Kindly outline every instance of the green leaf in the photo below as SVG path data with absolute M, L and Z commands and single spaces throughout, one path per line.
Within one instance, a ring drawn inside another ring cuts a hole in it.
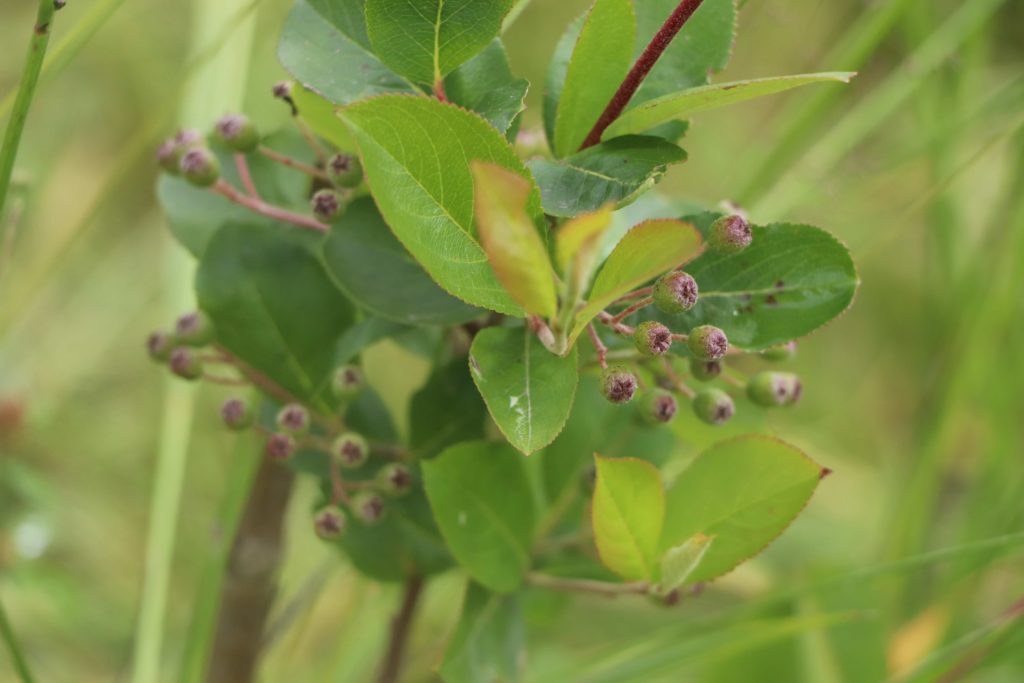
M 592 213 L 580 215 L 561 225 L 556 234 L 556 257 L 559 268 L 569 286 L 570 292 L 580 293 L 586 291 L 593 275 L 603 238 L 611 224 L 612 214 L 610 207 Z
M 499 280 L 514 301 L 528 313 L 550 318 L 555 315 L 557 307 L 555 277 L 546 249 L 527 210 L 532 185 L 520 175 L 496 165 L 474 162 L 472 166 L 475 189 L 475 207 L 480 241 Z
M 728 62 L 734 38 L 736 14 L 735 0 L 705 0 L 683 27 L 647 76 L 631 102 L 634 105 L 671 92 L 707 83 L 709 74 L 722 70 Z M 637 29 L 634 56 L 639 56 L 665 21 L 679 4 L 677 0 L 642 0 L 636 3 Z
M 354 302 L 368 311 L 389 319 L 412 325 L 461 323 L 479 316 L 484 312 L 451 296 L 437 285 L 394 236 L 368 196 L 352 201 L 341 219 L 333 225 L 329 236 L 324 245 L 324 254 L 329 273 Z
M 803 509 L 826 471 L 793 446 L 771 437 L 747 436 L 718 443 L 697 457 L 667 491 L 665 523 L 660 545 L 664 552 L 699 534 L 715 537 L 703 559 L 686 581 L 693 583 L 711 580 L 726 573 L 762 550 L 782 532 Z
M 528 455 L 551 443 L 564 426 L 572 407 L 577 383 L 577 357 L 575 349 L 564 357 L 551 354 L 527 328 L 493 328 L 482 329 L 475 337 L 470 351 L 469 362 L 472 376 L 495 422 L 508 441 L 517 449 Z
M 522 612 L 517 596 L 495 594 L 470 581 L 467 587 L 460 618 L 454 634 L 445 651 L 444 658 L 438 670 L 445 683 L 513 682 L 519 679 L 520 662 L 524 645 L 524 629 Z
M 596 210 L 609 203 L 619 208 L 632 202 L 642 193 L 652 188 L 663 176 L 668 166 L 686 160 L 686 153 L 677 146 L 659 137 L 630 135 L 613 139 L 570 156 L 560 161 L 540 159 L 527 163 L 540 189 L 544 212 L 554 216 L 569 217 Z
M 293 228 L 259 216 L 219 195 L 193 186 L 180 177 L 162 173 L 157 186 L 158 198 L 167 215 L 171 230 L 176 239 L 197 258 L 201 256 L 211 238 L 221 227 L 230 222 L 260 223 L 266 225 L 276 225 L 285 230 Z M 265 200 L 280 206 L 304 211 L 308 211 L 309 178 L 260 155 L 249 155 L 247 159 L 254 183 Z M 312 152 L 299 135 L 278 133 L 267 137 L 264 142 L 268 147 L 294 158 L 307 162 L 313 162 Z M 233 154 L 223 149 L 215 148 L 223 178 L 237 187 L 241 186 Z
M 341 3 L 330 0 L 298 0 L 286 19 L 278 49 L 278 57 L 283 66 L 296 80 L 334 104 L 343 105 L 383 93 L 416 92 L 413 85 L 389 69 L 374 55 L 360 30 L 360 18 L 354 3 Z
M 445 80 L 445 92 L 450 101 L 480 114 L 500 132 L 506 134 L 513 128 L 513 124 L 525 107 L 525 99 L 529 86 L 528 80 L 515 78 L 511 71 L 506 51 L 500 40 L 494 40 L 485 50 L 450 74 Z
M 575 326 L 570 337 L 570 343 L 576 339 L 593 317 L 616 299 L 657 276 L 694 258 L 701 250 L 701 238 L 696 229 L 688 223 L 674 220 L 649 220 L 633 227 L 616 246 L 605 262 L 590 293 L 588 303 L 577 315 Z
M 370 316 L 347 329 L 338 340 L 335 346 L 334 357 L 334 366 L 338 366 L 346 364 L 356 357 L 367 347 L 379 341 L 415 329 L 400 323 L 380 317 Z
M 594 454 L 597 475 L 592 508 L 592 519 L 595 541 L 601 561 L 609 568 L 624 579 L 654 581 L 659 575 L 658 559 L 660 555 L 658 546 L 665 514 L 665 496 L 660 473 L 648 462 L 633 458 L 611 459 Z
M 604 136 L 608 138 L 639 133 L 669 121 L 685 117 L 697 112 L 717 108 L 814 83 L 827 82 L 848 82 L 855 74 L 851 72 L 825 72 L 819 73 L 766 78 L 725 83 L 696 87 L 660 97 L 641 104 L 624 113 L 605 131 Z
M 555 127 L 559 102 L 574 49 L 581 32 L 588 13 L 583 13 L 569 24 L 556 46 L 548 67 L 545 78 L 542 114 L 544 129 L 549 148 L 554 152 L 555 142 Z
M 502 20 L 511 7 L 511 0 L 366 0 L 366 21 L 370 41 L 379 57 L 395 71 L 418 83 L 433 84 L 479 53 L 500 33 Z
M 329 101 L 319 94 L 298 83 L 292 90 L 292 100 L 300 114 L 302 122 L 315 134 L 330 143 L 340 151 L 349 152 L 354 152 L 356 148 L 355 144 L 346 128 L 338 119 L 336 115 L 337 106 Z
M 519 586 L 530 562 L 529 554 L 534 528 L 534 506 L 523 459 L 508 445 L 501 443 L 474 441 L 450 447 L 435 459 L 423 462 L 422 467 L 425 487 L 434 516 L 453 555 L 472 578 L 488 588 L 500 592 L 512 591 Z
M 688 312 L 663 320 L 675 329 L 687 330 L 698 324 L 711 324 L 723 329 L 733 345 L 746 349 L 761 349 L 806 335 L 836 317 L 850 306 L 858 285 L 858 278 L 854 264 L 846 248 L 830 234 L 813 226 L 790 224 L 773 224 L 765 227 L 753 226 L 753 242 L 747 249 L 736 254 L 704 253 L 685 268 L 697 281 L 700 293 L 696 306 Z M 716 214 L 704 214 L 691 220 L 708 225 Z
M 424 386 L 412 396 L 409 409 L 410 427 L 410 447 L 418 458 L 430 458 L 449 446 L 465 441 L 481 439 L 485 436 L 486 407 L 475 388 L 463 358 L 458 358 L 434 371 Z
M 578 149 L 616 91 L 631 66 L 635 26 L 633 3 L 629 0 L 595 0 L 583 26 L 569 62 L 559 99 L 554 130 L 554 152 L 557 157 L 567 156 Z
M 214 321 L 220 343 L 247 364 L 255 368 L 301 399 L 318 407 L 325 406 L 329 375 L 334 366 L 334 343 L 353 322 L 352 306 L 327 275 L 318 251 L 322 237 L 289 226 L 228 223 L 210 240 L 200 263 L 196 279 L 196 291 L 199 305 Z
M 514 316 L 522 314 L 498 280 L 474 234 L 473 182 L 469 163 L 474 160 L 492 162 L 529 178 L 528 172 L 502 135 L 477 115 L 433 99 L 401 96 L 382 96 L 344 108 L 339 113 L 357 141 L 368 178 L 380 211 L 397 237 L 442 288 L 470 303 Z M 532 189 L 527 210 L 536 222 L 542 220 L 539 191 Z
M 710 545 L 714 541 L 713 537 L 698 533 L 681 544 L 667 550 L 661 560 L 661 580 L 657 590 L 660 594 L 665 595 L 684 585 L 687 579 L 700 564 Z

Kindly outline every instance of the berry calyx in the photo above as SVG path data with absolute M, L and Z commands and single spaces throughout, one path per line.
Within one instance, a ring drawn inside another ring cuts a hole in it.
M 220 413 L 223 423 L 230 429 L 234 431 L 240 431 L 249 427 L 253 421 L 253 415 L 247 403 L 241 399 L 236 398 L 232 398 L 225 401 L 221 406 Z
M 272 88 L 272 93 L 275 98 L 281 99 L 285 99 L 291 96 L 293 86 L 291 81 L 282 81 L 275 84 Z
M 612 366 L 603 371 L 601 382 L 601 391 L 603 396 L 612 403 L 621 404 L 629 402 L 634 396 L 638 386 L 637 377 L 629 370 L 620 366 Z
M 698 392 L 693 401 L 692 406 L 697 417 L 706 423 L 713 425 L 720 425 L 732 418 L 735 412 L 735 406 L 731 397 L 723 391 L 715 388 L 705 388 Z
M 369 458 L 369 447 L 365 439 L 357 433 L 351 432 L 338 436 L 332 444 L 331 453 L 336 463 L 341 467 L 347 469 L 355 469 L 361 467 Z
M 180 164 L 182 156 L 190 149 L 202 145 L 203 141 L 203 135 L 194 129 L 185 129 L 178 132 L 175 136 L 164 141 L 157 150 L 156 158 L 158 163 L 165 172 L 175 175 L 180 174 Z
M 214 135 L 215 139 L 229 149 L 243 154 L 255 151 L 260 144 L 260 137 L 256 128 L 246 116 L 241 114 L 229 114 L 220 118 L 216 123 L 214 129 Z
M 671 393 L 663 389 L 657 389 L 646 398 L 646 404 L 645 417 L 654 422 L 659 423 L 666 423 L 672 420 L 678 411 L 678 404 L 675 396 Z
M 216 183 L 220 176 L 220 164 L 213 152 L 204 147 L 194 147 L 186 151 L 181 157 L 179 164 L 179 170 L 183 177 L 191 184 L 198 187 L 209 187 Z
M 297 447 L 297 443 L 292 435 L 283 433 L 275 433 L 270 436 L 266 442 L 265 451 L 268 456 L 273 460 L 282 461 L 288 460 L 294 453 Z
M 350 502 L 350 508 L 353 514 L 364 523 L 369 524 L 374 524 L 380 521 L 384 514 L 386 508 L 384 499 L 378 494 L 372 491 L 361 491 L 353 496 Z
M 175 348 L 173 336 L 163 331 L 154 331 L 147 337 L 146 344 L 147 351 L 151 358 L 157 361 L 162 362 L 167 361 Z
M 795 340 L 783 344 L 771 347 L 762 351 L 760 355 L 762 359 L 771 362 L 780 362 L 788 360 L 795 356 L 797 344 Z
M 342 188 L 354 188 L 362 182 L 363 176 L 363 170 L 359 158 L 353 155 L 339 153 L 329 159 L 326 166 L 327 175 L 333 185 Z
M 277 414 L 276 419 L 276 424 L 281 431 L 294 435 L 300 435 L 305 434 L 309 430 L 311 419 L 309 411 L 303 406 L 299 404 L 293 403 L 282 407 Z
M 407 493 L 411 490 L 413 482 L 412 472 L 405 466 L 399 463 L 391 463 L 382 468 L 378 472 L 376 477 L 380 490 L 387 495 L 394 496 L 401 496 Z
M 737 253 L 748 247 L 752 241 L 752 233 L 750 225 L 744 217 L 736 214 L 722 217 L 715 221 L 709 229 L 707 241 L 712 250 L 721 253 Z
M 802 392 L 802 385 L 797 375 L 791 373 L 768 371 L 763 371 L 754 375 L 747 384 L 747 395 L 753 403 L 765 407 L 775 407 L 795 404 L 800 399 Z
M 200 347 L 211 343 L 215 338 L 215 331 L 212 323 L 207 315 L 200 311 L 194 311 L 179 317 L 175 324 L 175 341 L 186 346 Z
M 721 360 L 702 360 L 695 358 L 690 358 L 690 372 L 694 379 L 703 382 L 710 381 L 721 375 L 723 367 Z
M 667 352 L 671 347 L 673 339 L 671 330 L 660 322 L 654 321 L 646 321 L 638 325 L 634 333 L 634 342 L 638 350 L 643 354 L 649 356 L 658 356 Z
M 696 304 L 699 295 L 698 286 L 694 278 L 685 272 L 678 271 L 664 275 L 656 281 L 653 291 L 653 298 L 655 306 L 664 313 L 673 314 L 681 313 L 691 309 Z
M 345 401 L 355 398 L 362 389 L 364 382 L 362 371 L 357 366 L 351 365 L 345 365 L 335 369 L 332 379 L 332 390 L 333 394 L 337 399 Z
M 171 372 L 184 379 L 191 381 L 201 378 L 203 374 L 203 364 L 201 358 L 193 350 L 183 347 L 178 347 L 173 350 L 169 356 L 168 363 Z
M 341 194 L 334 190 L 328 189 L 320 189 L 313 196 L 310 203 L 312 212 L 317 219 L 325 223 L 331 223 L 343 214 L 344 208 L 343 198 Z
M 693 356 L 700 360 L 709 361 L 718 360 L 725 356 L 728 349 L 728 341 L 724 332 L 719 328 L 709 325 L 702 325 L 691 330 L 688 336 L 688 347 Z
M 322 508 L 315 513 L 313 519 L 314 531 L 321 540 L 330 541 L 336 540 L 342 536 L 347 524 L 347 515 L 341 508 L 335 505 L 329 505 Z

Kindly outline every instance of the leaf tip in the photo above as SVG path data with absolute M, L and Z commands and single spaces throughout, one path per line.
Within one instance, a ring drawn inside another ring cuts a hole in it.
M 822 467 L 819 474 L 819 481 L 823 480 L 827 477 L 833 474 L 833 469 L 826 467 Z

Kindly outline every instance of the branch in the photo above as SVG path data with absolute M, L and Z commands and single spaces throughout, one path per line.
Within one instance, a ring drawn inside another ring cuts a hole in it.
M 324 232 L 328 230 L 329 226 L 307 216 L 288 211 L 266 203 L 259 199 L 244 194 L 222 179 L 211 187 L 210 191 L 220 195 L 258 214 L 303 228 Z
M 396 683 L 399 675 L 406 645 L 415 611 L 423 585 L 423 579 L 419 577 L 411 577 L 406 581 L 402 602 L 398 612 L 391 622 L 391 632 L 387 650 L 385 654 L 377 680 L 378 683 Z
M 581 150 L 598 144 L 604 132 L 622 113 L 658 60 L 688 20 L 701 5 L 704 0 L 682 0 L 655 35 L 631 69 L 580 147 Z
M 33 99 L 49 41 L 54 12 L 65 4 L 54 0 L 39 0 L 36 21 L 18 91 L 0 150 L 0 218 L 4 217 L 3 212 L 10 185 L 17 153 L 30 108 Z
M 269 148 L 261 145 L 258 150 L 261 154 L 271 160 L 293 169 L 307 174 L 330 184 L 330 179 L 326 172 L 314 166 L 299 161 Z
M 245 154 L 237 153 L 234 156 L 235 162 L 240 178 L 243 187 L 250 197 L 259 200 L 260 198 L 258 191 L 254 184 Z
M 611 319 L 611 323 L 619 323 L 633 313 L 646 307 L 652 304 L 654 301 L 653 297 L 644 297 L 621 311 Z

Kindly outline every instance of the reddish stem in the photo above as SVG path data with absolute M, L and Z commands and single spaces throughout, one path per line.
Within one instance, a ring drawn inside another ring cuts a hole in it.
M 245 154 L 238 153 L 234 155 L 236 165 L 240 178 L 243 187 L 251 198 L 260 199 L 260 197 L 253 180 Z
M 607 359 L 608 348 L 601 340 L 594 326 L 591 322 L 587 327 L 589 336 L 595 347 L 597 355 L 597 359 L 599 366 L 603 369 L 607 369 Z
M 410 577 L 406 582 L 401 604 L 398 612 L 391 622 L 391 633 L 387 649 L 377 679 L 378 683 L 394 683 L 398 680 L 413 619 L 423 586 L 423 579 L 419 577 Z
M 601 311 L 597 317 L 600 322 L 612 328 L 612 330 L 618 334 L 625 336 L 632 336 L 635 332 L 635 328 L 615 321 L 613 316 L 605 311 Z
M 666 49 L 692 15 L 701 5 L 704 0 L 682 0 L 655 35 L 625 78 L 580 147 L 581 150 L 598 144 L 604 132 L 622 113 L 644 80 Z
M 324 232 L 328 230 L 328 226 L 310 217 L 288 211 L 266 203 L 259 199 L 244 194 L 222 179 L 210 188 L 211 191 L 221 195 L 233 202 L 245 207 L 258 214 L 303 228 Z
M 444 102 L 448 101 L 444 87 L 443 80 L 439 80 L 435 81 L 434 88 L 434 92 L 435 96 L 439 101 Z
M 646 297 L 631 305 L 617 314 L 611 319 L 613 323 L 618 323 L 633 313 L 652 304 L 654 300 L 652 297 Z
M 650 285 L 649 287 L 639 288 L 620 297 L 613 303 L 618 304 L 642 297 L 650 296 L 653 293 L 654 287 Z
M 259 146 L 259 152 L 266 157 L 271 160 L 319 179 L 325 182 L 330 182 L 328 175 L 322 170 L 316 167 L 302 162 L 264 146 Z

